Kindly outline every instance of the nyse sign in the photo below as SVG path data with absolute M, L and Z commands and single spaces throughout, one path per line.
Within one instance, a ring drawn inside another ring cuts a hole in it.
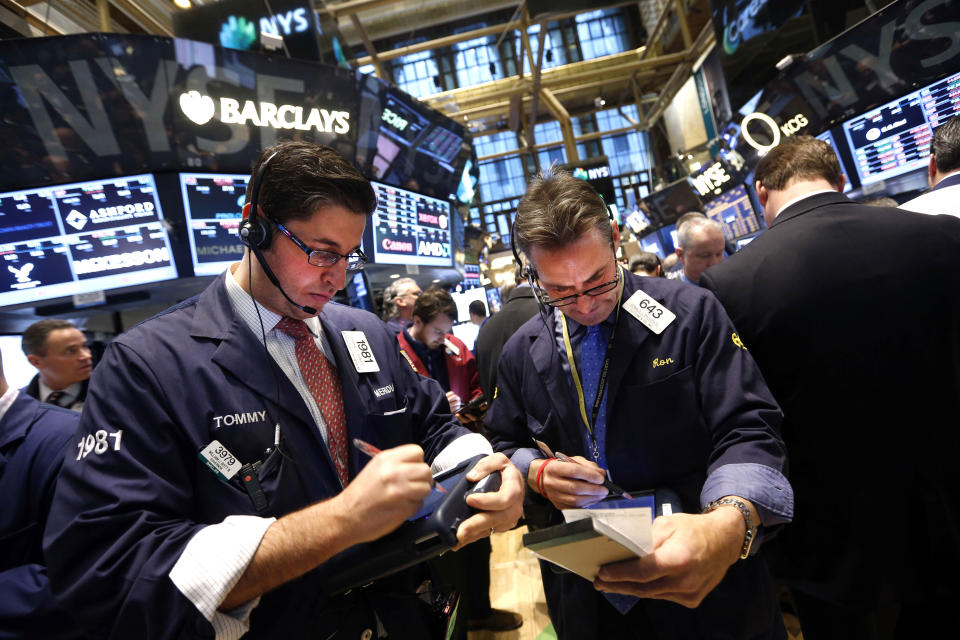
M 129 58 L 104 55 L 71 60 L 72 49 L 65 46 L 61 59 L 40 64 L 31 61 L 35 56 L 11 55 L 8 43 L 0 43 L 0 72 L 12 80 L 17 100 L 0 103 L 4 113 L 17 113 L 17 120 L 25 123 L 24 134 L 41 146 L 49 158 L 74 158 L 80 154 L 89 159 L 103 158 L 110 165 L 129 156 L 133 148 L 142 155 L 181 153 L 186 145 L 210 158 L 214 153 L 221 163 L 227 154 L 253 152 L 276 142 L 276 130 L 295 129 L 322 136 L 313 140 L 329 144 L 342 136 L 353 135 L 351 112 L 329 102 L 351 100 L 354 78 L 322 65 L 303 63 L 290 64 L 289 75 L 256 72 L 252 69 L 276 67 L 254 53 L 230 52 L 230 56 L 245 56 L 246 73 L 238 76 L 236 68 L 207 63 L 187 66 L 173 45 L 151 38 L 149 42 L 123 35 L 143 51 L 135 67 Z M 83 167 L 68 167 L 79 176 Z M 246 156 L 237 163 L 250 164 Z
M 692 179 L 695 187 L 702 197 L 712 192 L 719 194 L 721 190 L 721 186 L 731 180 L 731 176 L 726 171 L 720 162 L 716 162 L 701 173 Z

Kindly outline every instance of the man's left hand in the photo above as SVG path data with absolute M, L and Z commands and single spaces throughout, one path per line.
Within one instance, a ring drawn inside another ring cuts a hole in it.
M 738 559 L 745 532 L 744 519 L 736 509 L 722 508 L 706 514 L 678 514 L 656 518 L 652 527 L 653 551 L 647 556 L 602 567 L 594 583 L 598 590 L 673 601 L 689 608 L 696 608 L 711 590 L 720 582 L 729 566 Z
M 481 511 L 466 520 L 459 526 L 457 534 L 458 540 L 456 550 L 495 531 L 506 531 L 514 527 L 521 516 L 523 511 L 524 483 L 519 471 L 503 453 L 496 453 L 480 460 L 468 474 L 467 479 L 474 483 L 494 472 L 501 471 L 501 487 L 497 492 L 470 494 L 466 500 L 468 506 Z

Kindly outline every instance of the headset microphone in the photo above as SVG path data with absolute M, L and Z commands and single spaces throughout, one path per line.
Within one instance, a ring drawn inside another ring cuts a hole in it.
M 262 254 L 260 250 L 269 247 L 272 239 L 272 230 L 267 219 L 258 214 L 258 205 L 260 185 L 266 173 L 270 161 L 276 155 L 276 151 L 262 163 L 254 177 L 250 192 L 250 210 L 247 218 L 241 223 L 238 232 L 241 241 L 251 249 L 261 267 L 270 281 L 280 292 L 288 302 L 309 315 L 315 315 L 319 312 L 313 307 L 298 304 L 287 294 Z

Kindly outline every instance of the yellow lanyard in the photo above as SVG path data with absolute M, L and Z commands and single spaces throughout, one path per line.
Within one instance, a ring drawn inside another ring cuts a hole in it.
M 583 389 L 577 369 L 565 316 L 561 313 L 561 320 L 565 349 L 571 373 L 576 389 L 581 417 L 592 440 L 593 438 L 593 426 L 587 414 Z M 608 349 L 605 357 L 604 370 L 608 367 L 610 357 L 609 348 L 613 341 L 621 305 L 624 282 L 621 278 L 616 310 L 615 322 L 608 345 Z M 596 412 L 602 400 L 605 384 L 598 385 L 597 397 L 595 401 L 594 420 Z M 605 376 L 603 376 L 603 382 L 605 382 Z M 622 268 L 618 265 L 618 269 Z

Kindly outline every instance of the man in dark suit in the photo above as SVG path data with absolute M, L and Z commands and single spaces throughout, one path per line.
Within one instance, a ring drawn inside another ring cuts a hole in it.
M 25 393 L 39 400 L 76 411 L 80 411 L 86 398 L 87 388 L 93 365 L 92 355 L 85 336 L 73 323 L 65 320 L 47 319 L 32 324 L 23 334 L 22 348 L 29 361 L 39 372 L 24 389 Z
M 524 323 L 538 313 L 538 306 L 531 287 L 518 274 L 517 278 L 518 284 L 507 297 L 500 311 L 490 317 L 481 329 L 478 335 L 475 349 L 481 387 L 486 398 L 493 400 L 497 377 L 497 367 L 503 346 L 506 342 Z
M 661 278 L 639 277 L 627 272 L 615 259 L 620 236 L 601 197 L 585 182 L 560 171 L 532 179 L 518 206 L 514 230 L 516 245 L 528 256 L 527 270 L 536 295 L 547 308 L 542 319 L 529 320 L 507 341 L 500 358 L 497 395 L 485 420 L 494 448 L 507 454 L 527 479 L 530 501 L 550 509 L 553 521 L 562 521 L 561 509 L 591 506 L 606 497 L 605 476 L 626 489 L 671 489 L 687 512 L 657 517 L 652 524 L 652 549 L 644 558 L 603 566 L 594 582 L 540 564 L 549 613 L 559 640 L 622 638 L 779 640 L 787 638 L 765 564 L 753 542 L 759 523 L 765 528 L 791 520 L 793 496 L 783 471 L 787 459 L 779 431 L 780 413 L 750 354 L 741 348 L 732 324 L 713 294 L 699 288 Z M 574 459 L 570 462 L 541 454 L 533 437 Z
M 796 495 L 795 520 L 772 545 L 775 575 L 791 587 L 805 638 L 943 638 L 951 607 L 960 599 L 960 505 L 954 468 L 960 444 L 957 426 L 960 404 L 960 220 L 946 216 L 931 216 L 857 204 L 841 194 L 845 177 L 830 146 L 807 135 L 786 139 L 759 162 L 756 172 L 757 190 L 769 229 L 735 256 L 706 271 L 700 282 L 718 295 L 785 413 L 783 428 Z

